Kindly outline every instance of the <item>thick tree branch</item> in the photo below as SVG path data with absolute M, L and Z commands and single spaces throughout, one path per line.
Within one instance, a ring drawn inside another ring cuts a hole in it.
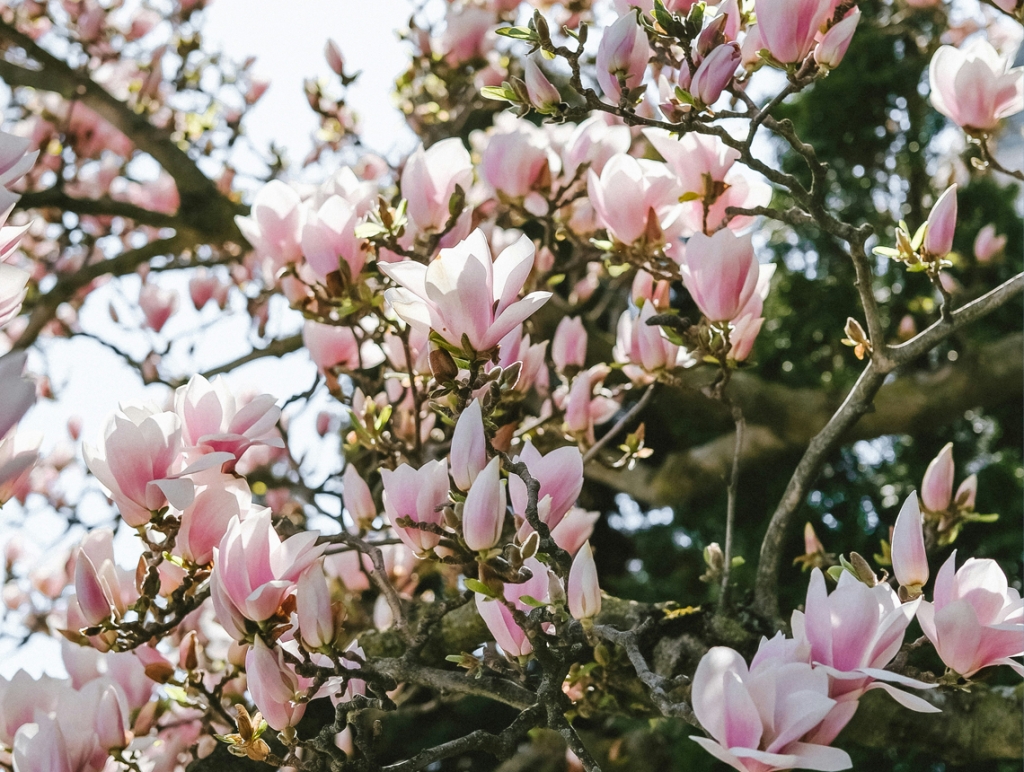
M 779 619 L 777 585 L 782 562 L 783 542 L 796 512 L 803 503 L 809 488 L 816 478 L 830 453 L 835 449 L 851 427 L 866 413 L 872 409 L 872 403 L 889 372 L 902 362 L 908 362 L 925 353 L 961 327 L 997 309 L 1021 293 L 1024 288 L 1024 274 L 1019 274 L 987 294 L 952 313 L 949 320 L 941 320 L 902 346 L 891 349 L 890 356 L 873 358 L 839 409 L 810 443 L 799 463 L 770 522 L 762 544 L 755 588 L 755 606 L 761 614 L 770 619 Z
M 151 211 L 127 202 L 106 197 L 95 199 L 85 199 L 72 197 L 60 188 L 55 187 L 45 190 L 23 194 L 17 205 L 19 209 L 53 208 L 86 216 L 111 216 L 128 218 L 140 224 L 163 228 L 180 228 L 183 224 L 182 219 L 175 215 Z
M 181 200 L 181 218 L 192 228 L 215 240 L 245 243 L 233 220 L 234 215 L 245 211 L 220 193 L 215 184 L 198 167 L 192 158 L 173 141 L 168 130 L 153 125 L 144 114 L 137 113 L 94 81 L 84 72 L 73 69 L 68 63 L 49 52 L 11 24 L 0 21 L 0 40 L 24 50 L 27 56 L 40 66 L 35 70 L 0 58 L 0 78 L 11 87 L 23 86 L 56 93 L 70 101 L 80 101 L 131 139 L 138 148 L 151 156 L 174 178 Z
M 874 399 L 874 409 L 847 433 L 846 441 L 931 431 L 974 407 L 986 408 L 1019 400 L 1024 393 L 1024 336 L 1017 332 L 995 342 L 959 351 L 958 360 L 932 371 L 907 371 L 883 385 Z M 731 399 L 741 406 L 749 421 L 741 454 L 741 468 L 763 463 L 803 450 L 838 407 L 834 394 L 825 389 L 791 388 L 764 381 L 751 373 L 740 371 L 730 381 Z M 649 505 L 685 507 L 696 498 L 721 490 L 721 481 L 729 472 L 734 445 L 733 433 L 725 433 L 706 444 L 656 457 L 660 466 L 640 465 L 631 470 L 606 468 L 592 463 L 585 468 L 588 479 L 605 484 Z M 723 430 L 730 424 L 724 407 L 693 389 L 665 393 L 664 405 L 674 412 L 719 414 Z

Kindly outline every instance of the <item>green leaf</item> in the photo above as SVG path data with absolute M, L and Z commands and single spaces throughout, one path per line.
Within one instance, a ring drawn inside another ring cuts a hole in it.
M 510 27 L 500 28 L 495 32 L 499 35 L 515 39 L 529 41 L 537 41 L 537 32 L 527 27 L 516 26 L 518 27 Z
M 164 691 L 168 698 L 177 703 L 184 706 L 190 706 L 191 702 L 184 688 L 171 685 L 164 685 Z
M 889 247 L 878 246 L 872 249 L 874 254 L 890 258 L 898 258 L 900 254 L 899 250 Z
M 354 234 L 356 238 L 365 239 L 372 239 L 387 234 L 388 230 L 378 223 L 370 222 L 366 222 L 358 225 L 354 228 Z
M 928 223 L 924 222 L 915 233 L 911 241 L 911 245 L 916 251 L 921 247 L 927 231 Z
M 520 597 L 520 601 L 531 607 L 536 608 L 544 608 L 547 604 L 529 595 L 524 595 Z
M 466 587 L 474 592 L 485 596 L 491 598 L 497 597 L 494 591 L 490 587 L 476 579 L 466 578 L 464 581 Z
M 685 193 L 678 199 L 680 203 L 683 203 L 695 200 L 699 200 L 702 196 L 699 193 L 690 191 Z
M 505 86 L 488 86 L 481 88 L 480 92 L 481 96 L 488 99 L 499 101 L 506 101 L 513 102 L 517 101 L 516 96 L 512 89 Z

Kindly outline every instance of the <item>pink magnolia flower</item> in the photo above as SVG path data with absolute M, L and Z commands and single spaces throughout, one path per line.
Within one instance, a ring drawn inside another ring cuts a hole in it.
M 526 235 L 507 248 L 492 262 L 490 250 L 484 233 L 478 229 L 457 246 L 444 250 L 427 266 L 413 261 L 379 265 L 380 270 L 400 286 L 386 291 L 385 296 L 395 313 L 414 328 L 433 330 L 451 345 L 461 348 L 463 335 L 475 352 L 488 351 L 549 299 L 551 292 L 532 292 L 519 301 L 518 296 L 532 269 L 534 261 L 534 244 Z
M 377 515 L 377 509 L 369 487 L 354 465 L 348 464 L 342 477 L 343 489 L 342 494 L 344 506 L 356 525 L 360 528 L 366 528 L 370 526 Z
M 628 245 L 645 235 L 655 244 L 673 241 L 678 236 L 681 208 L 678 202 L 680 191 L 675 177 L 664 164 L 621 154 L 612 157 L 605 165 L 599 177 L 592 169 L 588 174 L 588 193 L 599 223 L 618 241 Z
M 9 187 L 23 177 L 33 166 L 39 154 L 38 150 L 29 152 L 32 145 L 31 138 L 17 136 L 0 130 L 0 187 Z
M 585 366 L 588 337 L 582 318 L 578 317 L 564 317 L 557 327 L 551 343 L 551 352 L 552 360 L 559 371 L 563 371 L 571 367 L 581 368 Z
M 923 587 L 929 579 L 929 569 L 923 533 L 923 520 L 916 493 L 912 493 L 904 503 L 897 517 L 891 540 L 891 555 L 893 572 L 901 586 L 906 588 L 912 598 L 920 594 Z
M 258 257 L 269 262 L 276 270 L 289 263 L 296 263 L 302 258 L 301 235 L 305 213 L 304 208 L 297 192 L 286 184 L 278 180 L 272 180 L 260 189 L 254 199 L 250 216 L 237 216 L 236 222 L 246 239 L 253 245 Z
M 256 706 L 270 727 L 278 731 L 297 724 L 304 714 L 306 703 L 297 701 L 304 695 L 305 689 L 300 684 L 300 679 L 284 660 L 284 652 L 281 648 L 270 649 L 258 635 L 247 653 L 245 663 L 248 689 Z
M 295 534 L 282 542 L 271 524 L 271 510 L 264 508 L 251 512 L 243 521 L 233 517 L 218 548 L 213 551 L 214 565 L 211 582 L 211 595 L 217 619 L 234 639 L 241 640 L 245 637 L 245 620 L 264 621 L 276 613 L 285 599 L 293 590 L 301 573 L 322 555 L 327 545 L 317 545 L 318 532 L 306 531 Z
M 262 394 L 241 405 L 235 398 L 223 376 L 218 376 L 211 382 L 196 373 L 185 386 L 177 388 L 175 395 L 175 411 L 182 421 L 182 440 L 185 445 L 207 451 L 222 451 L 232 454 L 237 461 L 252 445 L 267 445 L 273 447 L 284 447 L 284 443 L 276 431 L 276 424 L 281 412 L 273 395 Z
M 746 216 L 730 217 L 726 214 L 727 207 L 750 208 L 767 205 L 772 197 L 771 186 L 758 179 L 751 179 L 734 166 L 740 152 L 725 145 L 718 136 L 689 133 L 675 139 L 666 131 L 658 129 L 644 129 L 643 134 L 664 158 L 669 168 L 677 177 L 681 194 L 695 195 L 696 199 L 683 203 L 684 220 L 690 232 L 705 231 L 704 207 L 707 203 L 706 230 L 712 231 L 727 223 L 733 230 L 744 228 L 754 219 Z
M 193 502 L 194 485 L 187 475 L 206 469 L 215 468 L 234 458 L 230 453 L 216 452 L 205 454 L 188 467 L 179 471 L 181 444 L 181 421 L 175 413 L 157 411 L 152 408 L 128 405 L 123 407 L 113 415 L 105 428 L 101 447 L 94 448 L 87 444 L 83 444 L 83 454 L 90 470 L 110 494 L 128 525 L 137 527 L 149 521 L 154 513 L 169 504 L 180 511 Z
M 1000 55 L 984 37 L 978 37 L 962 49 L 946 45 L 940 47 L 933 56 L 929 69 L 929 76 L 931 92 L 930 100 L 935 109 L 966 130 L 985 132 L 995 129 L 1002 118 L 1018 113 L 1024 108 L 1024 68 L 1011 68 L 1013 57 Z
M 463 491 L 468 491 L 476 478 L 487 465 L 487 445 L 480 404 L 479 400 L 473 400 L 461 414 L 456 424 L 452 437 L 450 460 L 452 477 L 459 489 Z
M 226 301 L 226 288 L 221 282 L 217 275 L 203 267 L 195 271 L 188 284 L 190 297 L 196 310 L 201 310 L 211 299 L 222 294 Z
M 728 229 L 723 229 L 709 237 L 701 233 L 695 233 L 687 243 L 684 272 L 684 283 L 703 314 L 712 322 L 727 321 L 738 318 L 756 291 L 760 274 L 750 235 L 738 236 Z
M 527 440 L 518 456 L 512 460 L 525 463 L 529 472 L 540 484 L 538 500 L 540 519 L 553 529 L 574 505 L 583 485 L 583 466 L 582 455 L 576 446 L 567 446 L 555 449 L 543 455 L 535 449 L 531 441 Z M 528 502 L 528 492 L 525 484 L 518 475 L 512 474 L 509 478 L 509 494 L 514 512 L 521 517 L 525 516 Z
M 113 547 L 113 531 L 108 528 L 100 528 L 89 532 L 84 538 L 75 556 L 75 587 L 78 604 L 89 625 L 96 625 L 109 618 L 114 612 L 119 618 L 138 597 L 134 572 L 119 567 L 115 562 Z
M 1007 235 L 997 235 L 994 224 L 988 224 L 979 230 L 973 245 L 974 256 L 979 263 L 988 263 L 1005 249 L 1007 239 Z
M 840 770 L 853 766 L 850 758 L 844 751 L 816 743 L 808 737 L 835 707 L 836 701 L 828 697 L 830 677 L 823 671 L 801 662 L 769 663 L 750 670 L 738 652 L 726 647 L 713 647 L 701 659 L 693 679 L 692 698 L 694 713 L 710 738 L 691 737 L 719 760 L 742 772 L 767 772 L 797 768 L 817 770 Z
M 442 519 L 441 509 L 448 503 L 449 485 L 447 459 L 429 461 L 419 469 L 414 469 L 406 463 L 393 470 L 381 469 L 381 475 L 384 489 L 383 502 L 387 519 L 403 542 L 417 554 L 429 553 L 440 540 L 439 535 L 414 528 L 404 528 L 396 523 L 401 518 L 408 517 L 415 523 L 440 524 Z
M 631 380 L 638 381 L 649 380 L 651 375 L 659 371 L 687 365 L 691 360 L 687 350 L 671 342 L 662 332 L 661 328 L 647 323 L 657 312 L 653 303 L 645 303 L 637 314 L 629 308 L 621 314 L 617 327 L 617 337 L 613 353 L 614 361 L 627 364 L 623 371 Z
M 344 64 L 342 53 L 336 42 L 332 39 L 328 39 L 325 45 L 324 53 L 326 61 L 333 72 L 340 76 L 343 74 Z
M 312 651 L 330 645 L 335 635 L 334 615 L 331 602 L 331 594 L 327 582 L 322 562 L 314 562 L 302 574 L 299 578 L 296 591 L 296 607 L 299 635 L 304 645 Z
M 198 474 L 192 479 L 196 485 L 195 497 L 191 504 L 182 511 L 175 550 L 185 559 L 198 565 L 205 565 L 211 562 L 214 548 L 220 544 L 232 519 L 236 517 L 241 521 L 247 517 L 252 506 L 251 493 L 245 479 L 222 473 L 218 470 L 209 470 Z
M 884 670 L 902 647 L 905 632 L 918 608 L 919 600 L 903 604 L 886 583 L 868 587 L 845 570 L 841 575 L 837 587 L 830 595 L 827 591 L 824 576 L 819 567 L 811 571 L 804 612 L 794 611 L 791 622 L 795 640 L 806 641 L 810 647 L 810 661 L 815 667 L 828 673 L 830 680 L 829 696 L 842 703 L 854 701 L 867 690 L 883 689 L 902 705 L 918 712 L 940 712 L 937 708 L 920 698 L 895 688 L 891 683 L 918 688 L 933 688 L 935 684 L 928 684 Z M 838 711 L 841 715 L 847 710 L 851 717 L 855 706 L 848 706 Z
M 524 60 L 524 76 L 527 93 L 531 105 L 540 112 L 552 112 L 562 100 L 559 92 L 543 72 L 537 63 L 535 55 Z
M 574 556 L 588 540 L 592 534 L 594 525 L 600 517 L 600 512 L 585 510 L 579 507 L 573 507 L 551 531 L 551 536 L 557 545 Z
M 19 669 L 10 679 L 0 676 L 0 743 L 9 748 L 13 745 L 16 733 L 21 726 L 34 722 L 34 717 L 37 713 L 48 714 L 55 710 L 65 681 L 46 675 L 34 680 L 26 671 Z
M 646 33 L 639 24 L 634 13 L 630 12 L 620 17 L 604 31 L 597 51 L 597 76 L 599 84 L 607 97 L 617 104 L 620 100 L 623 85 L 628 89 L 640 87 L 650 56 L 650 48 Z
M 19 772 L 82 772 L 77 768 L 72 766 L 63 732 L 55 719 L 46 714 L 38 714 L 33 722 L 22 726 L 15 738 L 13 753 L 13 760 Z
M 506 654 L 516 657 L 526 656 L 534 650 L 524 630 L 516 623 L 510 610 L 498 600 L 477 594 L 475 599 L 478 612 L 498 645 Z M 532 572 L 531 578 L 524 583 L 516 584 L 508 583 L 504 585 L 503 594 L 506 601 L 525 613 L 529 613 L 532 607 L 520 599 L 527 596 L 544 603 L 548 598 L 548 571 L 535 557 L 524 561 L 524 566 Z
M 15 351 L 0 357 L 0 394 L 4 395 L 0 403 L 0 438 L 4 437 L 23 416 L 34 403 L 36 398 L 36 389 L 34 383 L 22 376 L 27 358 L 27 352 Z
M 833 69 L 838 66 L 844 57 L 858 25 L 861 14 L 860 9 L 855 7 L 852 11 L 845 16 L 841 21 L 831 27 L 822 37 L 820 42 L 814 50 L 814 57 L 818 65 L 826 69 Z
M 589 619 L 600 613 L 601 607 L 601 595 L 596 566 L 590 545 L 587 541 L 575 556 L 571 566 L 566 589 L 569 612 L 578 620 Z
M 607 376 L 609 370 L 606 365 L 597 365 L 589 370 L 578 373 L 572 380 L 567 394 L 561 395 L 556 392 L 556 403 L 560 395 L 563 399 L 560 405 L 565 411 L 564 421 L 565 427 L 569 433 L 582 438 L 589 444 L 595 443 L 594 427 L 610 421 L 619 408 L 619 402 L 604 394 L 594 392 Z
M 365 264 L 366 254 L 363 249 L 364 242 L 355 236 L 354 229 L 361 218 L 360 214 L 350 202 L 337 195 L 331 195 L 316 211 L 310 211 L 301 231 L 301 248 L 308 265 L 320 279 L 326 279 L 327 275 L 338 270 L 342 260 L 347 267 L 349 279 L 357 279 Z
M 944 512 L 951 506 L 955 469 L 952 451 L 952 443 L 947 443 L 940 452 L 928 465 L 921 486 L 921 499 L 925 509 L 931 512 Z
M 519 324 L 499 341 L 499 352 L 497 366 L 506 368 L 516 363 L 521 363 L 520 374 L 515 386 L 515 391 L 522 394 L 529 392 L 531 388 L 536 388 L 538 394 L 546 394 L 549 384 L 549 380 L 545 357 L 548 341 L 532 343 L 530 334 L 523 335 L 523 325 Z M 488 364 L 485 368 L 488 372 L 493 368 Z
M 468 547 L 474 551 L 484 551 L 495 547 L 499 541 L 504 523 L 507 503 L 505 487 L 500 478 L 500 460 L 496 455 L 475 478 L 464 501 L 462 519 L 463 537 Z
M 453 6 L 449 7 L 445 17 L 445 28 L 437 43 L 437 50 L 444 54 L 449 64 L 456 65 L 484 56 L 493 45 L 492 27 L 496 26 L 496 16 L 493 10 L 478 6 Z
M 482 179 L 497 192 L 511 199 L 523 199 L 537 189 L 543 189 L 549 186 L 551 178 L 558 170 L 558 158 L 550 148 L 547 136 L 542 131 L 526 121 L 514 120 L 503 122 L 495 122 L 498 130 L 488 133 L 480 153 L 479 173 Z
M 945 257 L 952 249 L 957 217 L 957 185 L 953 184 L 944 191 L 930 212 L 927 224 L 923 245 L 925 252 L 936 258 Z
M 40 433 L 17 431 L 0 440 L 0 506 L 15 497 L 22 501 L 28 490 L 29 476 L 33 467 L 39 458 L 39 448 L 44 437 Z
M 322 372 L 326 372 L 338 366 L 351 370 L 375 367 L 385 360 L 382 350 L 371 340 L 358 341 L 352 328 L 306 320 L 303 329 L 303 342 L 312 360 Z
M 935 580 L 933 603 L 922 602 L 917 615 L 922 629 L 946 665 L 966 679 L 983 668 L 1003 664 L 1008 665 L 1024 676 L 1024 666 L 1009 658 L 1024 655 L 1024 603 L 1016 590 L 1008 586 L 1005 574 L 994 560 L 969 558 L 959 570 L 955 569 L 955 550 L 941 568 Z
M 407 203 L 408 216 L 418 233 L 440 232 L 450 219 L 449 204 L 457 185 L 467 195 L 473 182 L 473 165 L 469 154 L 459 138 L 453 137 L 436 143 L 426 150 L 421 143 L 407 160 L 401 176 L 401 192 Z
M 832 0 L 756 0 L 757 25 L 764 45 L 776 60 L 784 64 L 801 63 L 815 46 L 817 33 L 829 19 L 834 9 Z
M 726 359 L 738 362 L 746 360 L 752 351 L 754 344 L 764 322 L 764 318 L 750 314 L 745 314 L 733 322 L 729 335 L 730 348 Z
M 609 159 L 618 154 L 624 154 L 629 151 L 632 139 L 629 127 L 618 124 L 609 124 L 603 113 L 591 117 L 579 124 L 573 131 L 561 150 L 563 176 L 571 178 L 582 163 L 590 163 L 590 169 L 599 175 Z
M 704 105 L 709 106 L 715 103 L 732 80 L 741 59 L 739 46 L 735 43 L 729 43 L 715 47 L 701 62 L 693 76 L 688 89 L 692 96 Z
M 140 290 L 138 304 L 144 315 L 146 326 L 159 333 L 168 320 L 177 310 L 179 303 L 179 296 L 177 291 L 172 289 L 165 289 L 156 284 L 144 283 Z

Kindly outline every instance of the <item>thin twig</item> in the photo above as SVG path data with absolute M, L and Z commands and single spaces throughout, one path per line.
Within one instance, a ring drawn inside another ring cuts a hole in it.
M 583 459 L 584 464 L 594 459 L 599 452 L 627 425 L 644 409 L 653 397 L 658 382 L 654 381 L 647 388 L 641 397 L 619 421 L 608 431 L 584 454 Z

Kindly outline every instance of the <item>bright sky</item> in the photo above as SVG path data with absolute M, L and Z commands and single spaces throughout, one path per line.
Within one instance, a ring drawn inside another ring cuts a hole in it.
M 272 140 L 289 149 L 289 160 L 298 165 L 310 146 L 309 137 L 318 124 L 304 97 L 303 80 L 312 77 L 333 77 L 322 55 L 328 38 L 334 39 L 343 53 L 347 73 L 362 71 L 358 81 L 349 89 L 349 103 L 359 114 L 366 144 L 384 155 L 393 149 L 410 150 L 415 143 L 400 113 L 392 106 L 390 95 L 395 78 L 402 70 L 409 48 L 399 40 L 395 31 L 406 23 L 413 9 L 409 0 L 291 0 L 215 0 L 207 11 L 207 43 L 220 47 L 234 59 L 256 56 L 255 75 L 272 81 L 269 89 L 251 113 L 247 123 L 249 134 L 257 146 L 265 147 Z

